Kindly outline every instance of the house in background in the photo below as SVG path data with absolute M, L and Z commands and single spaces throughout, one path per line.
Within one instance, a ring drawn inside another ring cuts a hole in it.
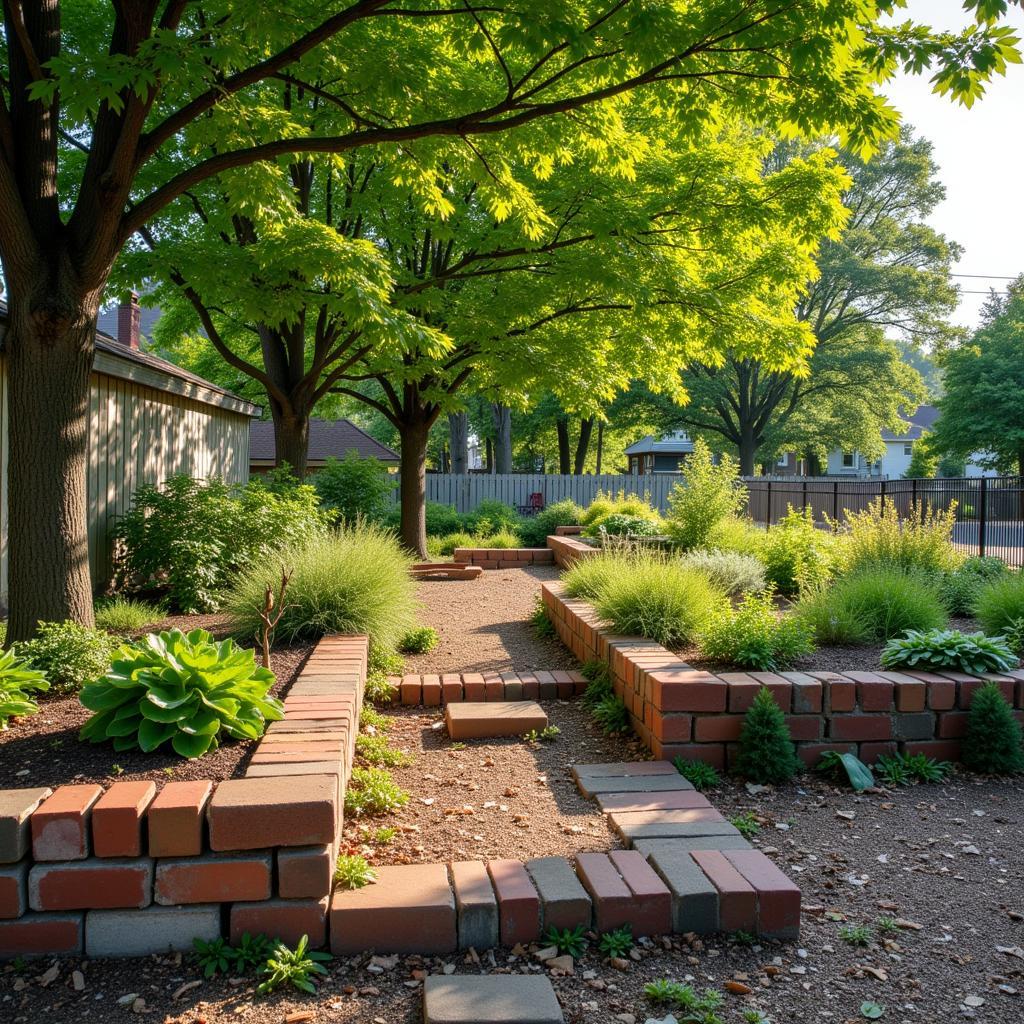
M 361 457 L 378 459 L 390 469 L 397 468 L 399 461 L 399 454 L 381 443 L 347 419 L 332 420 L 312 419 L 310 423 L 308 451 L 308 471 L 313 472 L 323 468 L 328 458 L 342 459 L 353 450 Z M 276 448 L 273 422 L 253 420 L 250 425 L 248 446 L 249 474 L 263 474 L 276 465 Z
M 911 462 L 914 446 L 926 432 L 931 430 L 940 412 L 934 405 L 922 405 L 911 414 L 904 417 L 905 427 L 895 431 L 884 429 L 881 436 L 887 450 L 882 458 L 874 461 L 868 460 L 858 452 L 833 451 L 828 455 L 826 472 L 830 476 L 849 476 L 853 477 L 899 479 L 904 477 Z
M 133 492 L 143 483 L 158 484 L 179 473 L 199 478 L 217 477 L 229 483 L 244 483 L 248 477 L 249 424 L 260 408 L 186 370 L 139 349 L 141 310 L 136 299 L 114 310 L 113 335 L 97 331 L 89 401 L 87 435 L 89 440 L 87 498 L 90 572 L 95 585 L 103 586 L 110 576 L 113 528 L 117 518 L 128 510 Z M 8 534 L 7 472 L 8 460 L 8 411 L 5 361 L 0 354 L 0 602 L 7 603 Z M 6 331 L 7 307 L 0 301 L 0 348 Z
M 644 475 L 654 473 L 678 473 L 686 459 L 693 451 L 693 442 L 685 431 L 679 430 L 656 439 L 652 435 L 648 435 L 626 448 L 625 453 L 628 460 L 628 471 L 630 475 Z

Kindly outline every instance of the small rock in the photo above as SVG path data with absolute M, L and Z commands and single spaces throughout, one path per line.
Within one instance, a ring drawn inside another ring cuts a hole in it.
M 728 980 L 723 983 L 724 988 L 731 993 L 739 995 L 751 994 L 752 990 L 748 985 L 740 981 Z
M 631 965 L 629 960 L 618 957 L 612 957 L 609 961 L 610 966 L 619 971 L 628 971 Z
M 77 969 L 72 972 L 72 984 L 75 991 L 83 991 L 85 988 L 85 981 L 83 973 Z M 192 984 L 198 985 L 199 981 Z
M 556 946 L 550 946 L 539 950 L 534 953 L 535 958 L 540 961 L 548 961 L 558 956 L 558 950 Z
M 117 999 L 117 1003 L 120 1005 L 130 1005 L 139 997 L 139 993 L 129 993 Z
M 624 1013 L 616 1015 L 615 1020 L 623 1024 L 636 1024 L 636 1016 L 630 1013 Z
M 552 971 L 563 974 L 574 974 L 574 960 L 572 956 L 567 954 L 563 954 L 546 960 L 546 967 Z
M 37 980 L 39 985 L 45 988 L 55 980 L 59 975 L 59 966 L 55 963 L 43 973 Z
M 966 1006 L 973 1008 L 977 1008 L 982 1006 L 986 1003 L 984 998 L 976 995 L 969 995 L 964 998 L 963 1003 Z

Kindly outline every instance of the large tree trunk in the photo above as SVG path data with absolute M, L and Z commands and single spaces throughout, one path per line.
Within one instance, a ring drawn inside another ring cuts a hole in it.
M 311 410 L 282 410 L 276 402 L 270 402 L 274 425 L 276 464 L 279 468 L 286 462 L 293 473 L 300 481 L 305 478 L 308 467 L 308 451 Z
M 451 472 L 455 474 L 466 474 L 469 470 L 469 460 L 468 441 L 469 433 L 468 412 L 453 413 L 448 415 L 450 438 L 451 464 Z
M 39 302 L 28 301 L 11 288 L 6 342 L 9 406 L 6 425 L 9 433 L 8 497 L 9 609 L 7 643 L 30 638 L 39 622 L 71 620 L 87 625 L 94 624 L 88 543 L 87 488 L 89 384 L 98 301 L 85 303 L 59 293 L 60 279 L 38 282 Z
M 581 419 L 580 432 L 576 448 L 573 472 L 577 475 L 583 474 L 594 425 L 594 418 Z
M 499 403 L 493 403 L 492 408 L 495 430 L 495 469 L 497 474 L 510 474 L 512 470 L 512 443 L 511 412 L 510 408 Z
M 556 421 L 556 427 L 558 443 L 559 461 L 559 473 L 563 475 L 569 475 L 571 472 L 571 464 L 570 445 L 568 427 L 568 420 L 564 417 L 559 417 Z
M 417 557 L 423 560 L 427 558 L 425 511 L 427 446 L 431 423 L 426 415 L 414 412 L 399 426 L 400 442 L 400 538 L 404 546 Z
M 753 434 L 753 430 L 742 426 L 738 448 L 740 471 L 740 476 L 753 476 L 755 472 L 756 458 L 759 445 Z

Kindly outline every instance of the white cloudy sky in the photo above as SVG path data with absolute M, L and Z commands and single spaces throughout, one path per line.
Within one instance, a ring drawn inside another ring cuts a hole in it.
M 1024 178 L 1024 134 L 1020 131 L 1024 112 L 1024 65 L 1011 65 L 1006 76 L 990 84 L 985 97 L 968 110 L 932 92 L 927 77 L 901 76 L 885 86 L 885 93 L 907 121 L 932 141 L 947 197 L 930 218 L 934 227 L 964 246 L 964 255 L 955 270 L 960 274 L 1013 276 L 1024 271 Z M 961 27 L 967 23 L 960 0 L 910 0 L 907 10 L 900 13 L 900 21 L 908 17 L 936 28 Z M 968 294 L 993 287 L 1005 288 L 1007 281 L 960 276 L 956 280 L 963 292 L 955 320 L 969 327 L 975 326 L 985 294 Z M 1024 39 L 1024 11 L 1014 6 L 1009 21 Z

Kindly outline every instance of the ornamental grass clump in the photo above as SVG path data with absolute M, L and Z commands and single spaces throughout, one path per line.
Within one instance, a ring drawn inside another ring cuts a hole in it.
M 791 667 L 794 663 L 814 651 L 813 630 L 807 622 L 791 614 L 779 615 L 774 605 L 773 594 L 770 590 L 762 594 L 746 594 L 736 609 L 724 604 L 710 616 L 700 631 L 698 645 L 703 656 L 714 661 L 761 671 L 774 671 Z
M 911 630 L 903 636 L 890 640 L 881 653 L 881 663 L 886 668 L 912 668 L 924 670 L 952 669 L 977 675 L 989 672 L 1002 672 L 1016 667 L 1019 660 L 1003 637 L 987 637 L 981 632 L 966 634 L 956 630 L 936 629 L 922 632 Z
M 739 774 L 753 782 L 779 784 L 786 782 L 796 774 L 798 763 L 793 742 L 780 707 L 769 689 L 762 686 L 745 715 L 741 731 L 735 767 Z
M 629 569 L 632 565 L 647 556 L 640 554 L 608 550 L 592 556 L 579 559 L 566 571 L 562 578 L 566 594 L 570 597 L 592 602 L 602 593 L 610 581 Z
M 940 582 L 940 592 L 950 614 L 964 616 L 973 614 L 975 605 L 981 593 L 989 583 L 1007 576 L 1010 571 L 1003 560 L 994 556 L 975 556 L 967 559 L 953 571 L 942 575 Z
M 681 564 L 700 572 L 718 589 L 729 595 L 760 593 L 766 588 L 767 582 L 764 565 L 757 557 L 728 550 L 700 549 L 685 553 L 680 559 Z
M 996 683 L 987 683 L 974 693 L 968 716 L 966 733 L 961 744 L 961 760 L 965 766 L 976 772 L 996 774 L 1013 774 L 1024 771 L 1024 746 L 1021 726 Z
M 177 629 L 147 636 L 143 641 L 121 647 L 105 676 L 86 684 L 80 692 L 81 703 L 94 714 L 81 729 L 79 738 L 96 743 L 112 740 L 115 751 L 139 749 L 148 753 L 169 742 L 177 754 L 194 759 L 218 747 L 223 735 L 238 739 L 256 739 L 263 735 L 267 722 L 283 718 L 283 704 L 268 694 L 276 679 L 272 672 L 256 665 L 253 650 L 236 648 L 231 640 L 215 642 L 205 630 L 197 629 L 185 635 Z
M 594 602 L 597 611 L 618 633 L 647 637 L 667 647 L 684 645 L 690 641 L 724 599 L 703 575 L 672 560 L 647 557 L 630 560 L 613 576 L 605 581 Z
M 286 643 L 317 639 L 326 634 L 368 634 L 373 645 L 392 652 L 416 624 L 417 605 L 414 584 L 408 571 L 412 562 L 391 533 L 375 525 L 356 524 L 288 548 L 240 576 L 227 600 L 235 635 L 246 639 L 257 635 L 261 627 L 259 612 L 263 605 L 265 587 L 278 585 L 282 564 L 291 571 L 284 612 L 275 630 L 275 640 Z
M 974 614 L 985 633 L 989 635 L 1007 635 L 1020 628 L 1020 623 L 1024 622 L 1024 574 L 1019 570 L 994 579 L 982 587 L 976 597 L 973 607 Z

